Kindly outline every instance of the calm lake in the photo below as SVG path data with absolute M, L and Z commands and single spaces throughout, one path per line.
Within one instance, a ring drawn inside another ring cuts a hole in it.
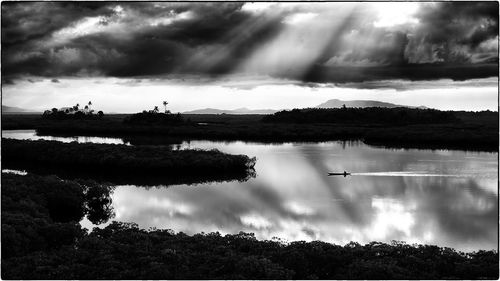
M 343 245 L 351 241 L 363 244 L 372 241 L 390 242 L 394 240 L 451 247 L 460 250 L 497 249 L 498 229 L 498 153 L 472 152 L 445 150 L 388 149 L 369 146 L 359 142 L 288 143 L 280 144 L 268 144 L 235 142 L 191 141 L 174 146 L 175 149 L 195 148 L 210 149 L 215 148 L 231 154 L 244 154 L 257 157 L 256 170 L 257 176 L 246 182 L 231 182 L 193 185 L 153 186 L 146 187 L 131 185 L 117 186 L 112 199 L 116 215 L 115 220 L 136 223 L 143 228 L 155 227 L 171 229 L 189 234 L 218 231 L 222 234 L 243 232 L 253 232 L 258 239 L 272 239 L 276 237 L 286 241 L 307 240 L 320 240 Z M 42 138 L 50 140 L 124 144 L 123 140 L 118 138 L 80 137 L 40 137 L 32 130 L 3 130 L 3 137 L 22 139 L 37 139 Z M 327 172 L 344 172 L 352 172 L 351 176 L 327 176 Z M 93 227 L 89 221 L 85 220 L 81 223 L 88 228 Z

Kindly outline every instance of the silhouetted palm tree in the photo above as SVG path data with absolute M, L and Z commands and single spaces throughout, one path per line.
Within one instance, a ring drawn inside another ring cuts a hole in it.
M 89 111 L 89 106 L 87 105 L 86 104 L 84 108 L 86 113 L 87 112 Z
M 155 106 L 153 111 L 156 113 L 160 112 L 159 111 L 159 110 L 158 106 Z
M 89 110 L 92 104 L 91 100 L 90 102 L 89 100 L 88 105 Z
M 167 111 L 166 107 L 168 103 L 167 101 L 163 101 L 163 103 L 165 110 L 165 114 Z

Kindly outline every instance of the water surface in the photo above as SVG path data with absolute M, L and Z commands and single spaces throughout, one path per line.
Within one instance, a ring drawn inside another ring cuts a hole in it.
M 113 204 L 116 214 L 115 220 L 138 223 L 143 228 L 155 227 L 171 229 L 189 234 L 218 231 L 223 234 L 242 231 L 255 233 L 257 239 L 272 239 L 276 237 L 287 241 L 304 240 L 320 240 L 340 244 L 352 241 L 363 243 L 374 241 L 390 242 L 394 240 L 451 247 L 465 251 L 484 249 L 497 249 L 498 227 L 498 153 L 472 152 L 445 150 L 387 149 L 374 147 L 356 142 L 290 143 L 273 145 L 255 143 L 231 142 L 192 141 L 182 143 L 178 149 L 193 148 L 216 149 L 233 154 L 244 154 L 257 157 L 256 171 L 257 177 L 245 182 L 233 182 L 193 185 L 157 186 L 122 185 L 117 187 L 113 195 Z M 344 172 L 352 172 L 351 176 L 327 176 L 327 172 Z M 93 226 L 85 220 L 81 223 L 88 228 Z
M 43 136 L 37 135 L 36 130 L 2 130 L 2 137 L 5 138 L 24 140 L 41 140 L 58 141 L 66 143 L 72 142 L 85 143 L 115 144 L 121 144 L 130 145 L 130 143 L 125 141 L 120 138 L 105 137 L 83 136 Z
M 352 241 L 360 242 L 401 240 L 410 243 L 434 244 L 456 248 L 461 250 L 496 249 L 498 233 L 497 154 L 458 151 L 404 150 L 393 150 L 369 147 L 360 143 L 327 142 L 323 143 L 291 143 L 276 145 L 237 142 L 223 143 L 196 141 L 190 144 L 184 142 L 183 147 L 200 148 L 216 148 L 229 153 L 241 153 L 257 157 L 256 178 L 242 183 L 235 182 L 189 186 L 152 187 L 118 186 L 113 197 L 117 220 L 137 223 L 142 227 L 168 228 L 190 234 L 217 231 L 223 233 L 254 232 L 259 239 L 270 239 L 277 237 L 290 241 L 301 240 L 319 240 L 342 244 Z M 327 172 L 344 170 L 353 172 L 353 176 L 328 177 Z

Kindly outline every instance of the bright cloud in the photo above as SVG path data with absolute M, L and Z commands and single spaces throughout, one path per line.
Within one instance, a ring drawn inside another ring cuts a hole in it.
M 396 25 L 409 24 L 417 24 L 419 21 L 414 15 L 418 9 L 421 4 L 416 2 L 378 2 L 372 4 L 373 9 L 376 11 L 378 19 L 373 23 L 375 27 L 391 27 Z

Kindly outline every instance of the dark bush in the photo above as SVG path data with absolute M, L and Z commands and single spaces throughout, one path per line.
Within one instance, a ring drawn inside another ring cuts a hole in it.
M 285 110 L 263 117 L 262 121 L 269 123 L 332 123 L 355 124 L 382 124 L 397 125 L 453 123 L 458 122 L 458 120 L 452 111 L 442 111 L 431 109 L 420 109 L 400 107 L 396 108 L 368 107 L 366 108 L 327 108 L 329 109 L 319 108 L 295 109 L 289 111 Z
M 42 118 L 48 120 L 88 120 L 101 119 L 104 115 L 103 111 L 99 111 L 98 114 L 94 114 L 93 111 L 84 112 L 82 111 L 75 111 L 70 113 L 63 111 L 58 110 L 54 108 L 50 111 L 48 111 L 48 110 L 43 113 Z
M 333 279 L 463 279 L 498 279 L 498 253 L 494 251 L 482 251 L 466 254 L 449 249 L 434 246 L 378 243 L 371 243 L 363 246 L 350 244 L 342 246 L 321 242 L 296 242 L 288 244 L 271 241 L 258 241 L 253 235 L 244 233 L 222 236 L 218 233 L 198 234 L 191 236 L 166 230 L 141 230 L 134 224 L 113 222 L 104 229 L 95 228 L 93 232 L 76 241 L 75 247 L 62 247 L 57 250 L 34 253 L 15 259 L 2 260 L 2 277 L 10 279 L 59 279 L 63 278 L 82 279 Z M 415 265 L 423 267 L 416 270 Z
M 167 146 L 133 146 L 84 143 L 63 143 L 55 141 L 37 141 L 2 139 L 2 164 L 7 167 L 20 168 L 43 173 L 62 173 L 69 177 L 96 178 L 117 183 L 130 180 L 134 183 L 146 184 L 149 179 L 153 181 L 157 179 L 157 183 L 190 183 L 217 180 L 245 180 L 255 175 L 254 167 L 256 160 L 245 155 L 234 155 L 226 154 L 216 150 L 172 150 Z
M 160 125 L 176 125 L 184 123 L 183 118 L 180 113 L 176 114 L 166 113 L 151 112 L 144 111 L 144 112 L 135 114 L 128 116 L 124 119 L 124 124 L 139 125 L 145 125 L 149 124 Z
M 76 182 L 62 180 L 54 176 L 43 177 L 32 175 L 24 176 L 2 173 L 2 203 L 1 207 L 2 225 L 2 258 L 22 255 L 37 250 L 47 250 L 74 243 L 75 239 L 83 235 L 83 231 L 78 223 L 86 214 L 90 220 L 96 223 L 106 221 L 113 214 L 101 215 L 97 221 L 91 215 L 99 211 L 103 207 L 96 204 L 89 204 L 88 199 L 99 197 L 104 202 L 111 204 L 110 194 L 111 188 L 88 180 L 85 186 Z

